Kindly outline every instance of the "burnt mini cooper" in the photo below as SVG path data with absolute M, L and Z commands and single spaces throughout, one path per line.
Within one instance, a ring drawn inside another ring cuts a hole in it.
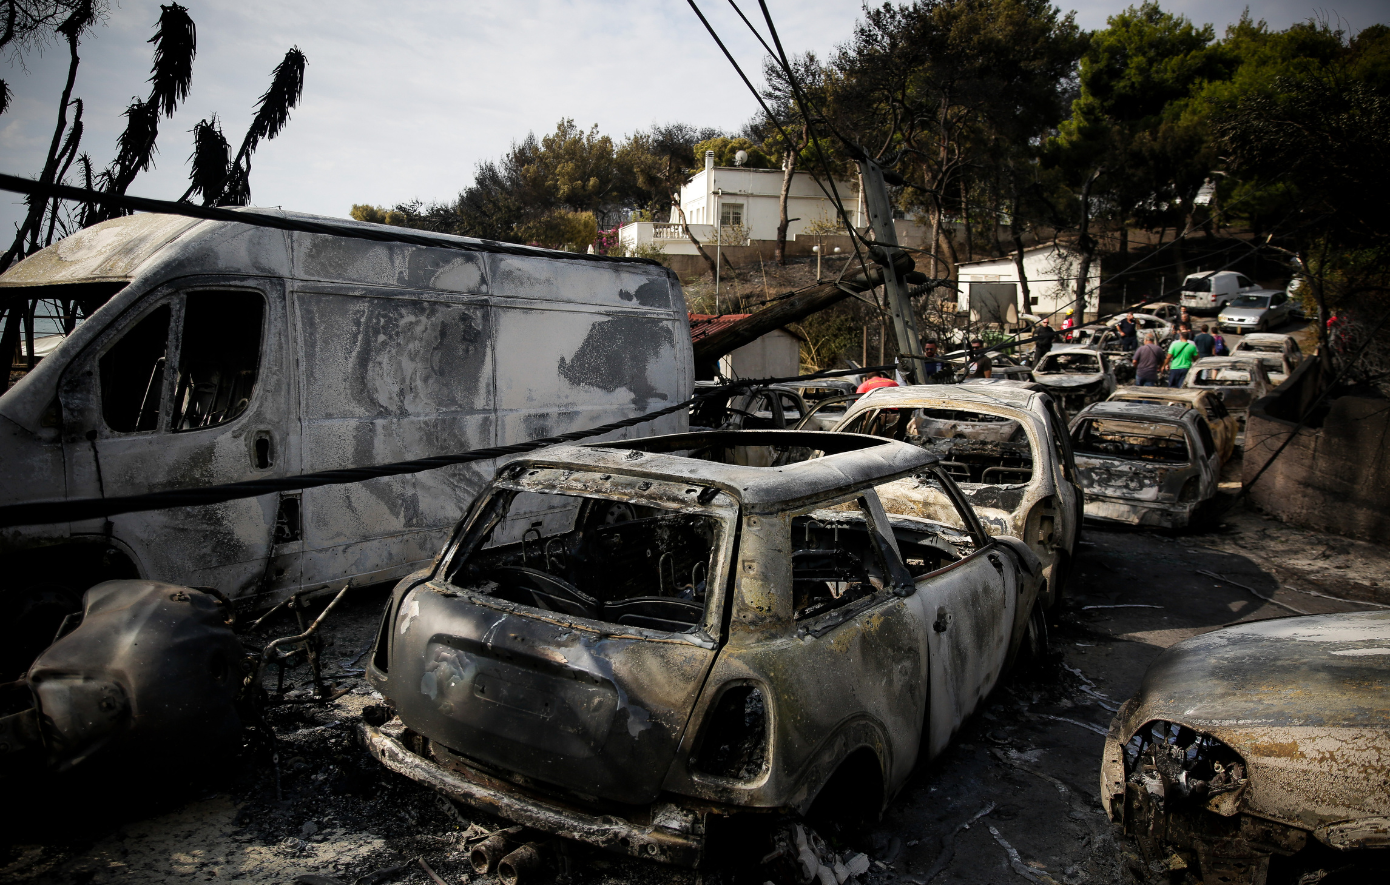
M 402 581 L 391 596 L 367 674 L 386 699 L 389 711 L 359 726 L 365 745 L 384 764 L 461 802 L 538 830 L 665 862 L 699 866 L 722 826 L 809 810 L 818 800 L 879 815 L 919 760 L 937 754 L 1023 648 L 1038 651 L 1038 561 L 1022 542 L 987 535 L 936 456 L 914 445 L 851 434 L 747 431 L 698 433 L 548 449 L 502 467 L 430 569 Z M 886 514 L 873 488 L 913 473 L 934 479 L 957 507 L 965 529 Z M 785 467 L 751 467 L 704 460 L 739 445 L 801 446 L 825 455 Z

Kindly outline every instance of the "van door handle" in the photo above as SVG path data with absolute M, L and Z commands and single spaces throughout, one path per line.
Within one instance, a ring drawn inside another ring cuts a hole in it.
M 254 467 L 259 470 L 269 470 L 274 464 L 275 454 L 272 434 L 267 430 L 260 430 L 254 434 L 252 449 L 252 462 Z

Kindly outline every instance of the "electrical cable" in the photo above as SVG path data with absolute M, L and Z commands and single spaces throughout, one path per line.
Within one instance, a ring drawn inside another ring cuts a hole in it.
M 593 428 L 509 445 L 483 448 L 455 454 L 435 456 L 367 467 L 344 468 L 296 475 L 108 498 L 86 498 L 17 504 L 0 506 L 0 527 L 8 527 L 78 521 L 167 508 L 215 504 L 273 493 L 355 483 L 377 478 L 414 474 L 434 469 L 519 454 L 558 444 L 568 443 L 637 425 L 689 407 L 697 401 L 752 387 L 889 370 L 893 365 L 849 370 L 833 370 L 783 378 L 755 379 L 715 388 L 663 409 Z
M 467 239 L 444 234 L 424 233 L 415 234 L 356 223 L 328 223 L 283 215 L 274 215 L 247 209 L 235 210 L 109 193 L 57 184 L 48 184 L 12 175 L 0 174 L 0 190 L 33 196 L 83 202 L 96 202 L 131 211 L 178 215 L 205 220 L 228 222 L 295 232 L 319 234 L 387 243 L 399 243 L 475 253 L 488 253 L 580 261 L 660 265 L 651 259 L 557 251 L 480 239 Z

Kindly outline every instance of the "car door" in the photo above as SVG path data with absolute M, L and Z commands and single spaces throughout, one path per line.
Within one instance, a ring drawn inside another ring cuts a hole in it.
M 986 534 L 968 503 L 948 475 L 937 467 L 920 477 L 937 485 L 951 500 L 975 545 L 973 552 L 949 564 L 915 579 L 916 598 L 932 626 L 927 636 L 930 667 L 929 717 L 924 740 L 930 758 L 940 753 L 965 720 L 994 687 L 1003 671 L 1014 632 L 1031 611 L 1032 599 L 1026 600 L 1028 611 L 1020 612 L 1019 566 L 1012 551 Z
M 221 278 L 157 289 L 104 334 L 70 366 L 60 383 L 69 494 L 75 497 L 113 497 L 295 475 L 300 472 L 299 427 L 295 420 L 297 391 L 290 367 L 283 286 L 278 280 Z M 74 534 L 104 534 L 132 549 L 143 575 L 154 579 L 215 588 L 231 596 L 298 584 L 300 556 L 297 497 L 292 494 L 269 494 L 212 505 L 165 508 L 73 524 Z

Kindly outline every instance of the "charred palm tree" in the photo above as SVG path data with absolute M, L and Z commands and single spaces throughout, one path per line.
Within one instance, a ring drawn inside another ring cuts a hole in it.
M 192 67 L 196 52 L 196 27 L 185 7 L 176 3 L 162 7 L 155 34 L 149 41 L 155 46 L 150 82 L 151 90 L 147 99 L 134 98 L 125 112 L 127 124 L 118 141 L 116 158 L 98 178 L 104 193 L 124 194 L 139 172 L 147 170 L 153 161 L 161 116 L 172 117 L 180 101 L 186 99 L 191 85 Z M 84 226 L 125 214 L 124 210 L 97 204 L 83 219 Z
M 304 72 L 308 60 L 296 45 L 289 50 L 273 71 L 271 85 L 258 101 L 256 113 L 234 159 L 227 161 L 229 145 L 215 119 L 201 121 L 194 129 L 195 147 L 191 159 L 190 186 L 181 199 L 186 202 L 198 194 L 204 206 L 247 206 L 250 201 L 249 179 L 252 155 L 262 140 L 272 140 L 282 131 L 302 96 Z

